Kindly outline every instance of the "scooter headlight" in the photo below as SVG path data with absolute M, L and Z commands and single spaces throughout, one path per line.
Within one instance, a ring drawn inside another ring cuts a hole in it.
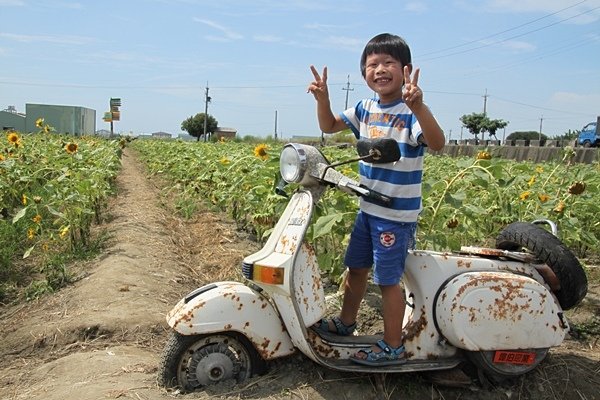
M 289 183 L 299 183 L 303 179 L 307 169 L 307 158 L 306 153 L 303 148 L 293 143 L 292 143 L 285 146 L 282 151 L 280 157 L 280 172 L 283 179 Z

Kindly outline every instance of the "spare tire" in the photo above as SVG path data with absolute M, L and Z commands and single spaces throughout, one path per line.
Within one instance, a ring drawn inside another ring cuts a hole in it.
M 568 310 L 580 303 L 587 293 L 587 278 L 584 270 L 576 256 L 554 235 L 546 230 L 531 223 L 521 222 L 514 222 L 505 227 L 496 238 L 496 248 L 515 252 L 522 248 L 537 256 L 535 257 L 550 267 L 560 282 L 560 289 L 553 292 L 563 310 Z

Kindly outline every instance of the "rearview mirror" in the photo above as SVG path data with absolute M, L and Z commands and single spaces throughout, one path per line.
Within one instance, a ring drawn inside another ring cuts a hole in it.
M 360 139 L 356 145 L 359 156 L 365 161 L 371 163 L 388 163 L 398 161 L 400 158 L 400 153 L 399 146 L 396 140 L 389 138 L 379 138 L 377 139 Z

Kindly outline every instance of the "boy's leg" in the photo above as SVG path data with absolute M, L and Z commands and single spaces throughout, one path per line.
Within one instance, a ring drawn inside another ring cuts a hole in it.
M 371 268 L 349 268 L 344 290 L 343 303 L 340 315 L 340 320 L 346 325 L 350 325 L 357 321 L 356 320 L 360 304 L 366 292 L 368 277 Z
M 384 331 L 384 341 L 391 347 L 396 348 L 403 344 L 403 340 L 402 325 L 404 317 L 406 303 L 403 290 L 399 284 L 380 287 L 382 293 L 383 307 Z M 367 359 L 367 354 L 363 351 L 358 351 L 354 357 L 358 359 Z M 371 349 L 374 353 L 378 353 L 383 350 L 377 345 L 372 345 Z
M 380 286 L 382 294 L 383 304 L 384 334 L 384 341 L 392 347 L 397 347 L 401 345 L 403 341 L 402 326 L 406 304 L 403 288 L 399 285 L 393 285 L 391 286 Z

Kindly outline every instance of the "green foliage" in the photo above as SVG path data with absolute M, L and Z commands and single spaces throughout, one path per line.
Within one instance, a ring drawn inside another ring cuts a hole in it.
M 24 261 L 19 260 L 31 257 L 36 265 L 45 265 L 56 254 L 71 254 L 79 248 L 90 246 L 90 231 L 92 223 L 99 218 L 108 198 L 113 192 L 113 183 L 120 166 L 119 156 L 121 148 L 118 142 L 92 137 L 78 137 L 49 133 L 50 129 L 41 126 L 38 134 L 21 135 L 13 132 L 1 139 L 0 156 L 0 285 L 13 288 L 27 281 L 29 271 L 23 268 Z M 63 279 L 52 270 L 45 267 L 36 272 L 53 287 Z
M 600 207 L 596 199 L 600 196 L 600 177 L 598 165 L 570 164 L 570 154 L 566 151 L 562 162 L 538 164 L 493 158 L 488 152 L 480 152 L 476 158 L 454 158 L 426 155 L 423 185 L 423 211 L 419 220 L 418 247 L 439 250 L 457 250 L 464 245 L 494 247 L 497 234 L 508 223 L 520 220 L 527 221 L 544 218 L 558 223 L 562 240 L 580 256 L 598 255 L 597 243 L 600 239 L 600 226 L 596 223 Z M 153 174 L 165 174 L 175 185 L 172 189 L 190 202 L 204 201 L 228 213 L 241 228 L 253 231 L 259 239 L 266 239 L 287 203 L 287 199 L 274 194 L 281 144 L 272 143 L 267 146 L 264 160 L 256 156 L 263 144 L 237 143 L 229 142 L 213 144 L 154 141 L 137 141 L 134 145 Z M 337 278 L 343 269 L 343 255 L 358 206 L 356 198 L 335 190 L 327 190 L 317 205 L 306 239 L 315 249 L 322 269 Z M 337 161 L 355 157 L 355 149 L 335 146 L 327 146 L 320 149 L 329 160 Z M 336 168 L 353 179 L 358 179 L 357 164 L 349 164 Z M 583 191 L 577 194 L 571 187 L 578 182 L 584 182 Z M 295 188 L 287 187 L 288 193 Z M 191 206 L 186 212 L 191 215 Z
M 578 138 L 579 134 L 582 131 L 578 130 L 568 130 L 568 131 L 563 134 L 564 135 L 557 136 L 553 139 L 559 140 L 563 140 L 568 141 L 575 140 Z
M 489 132 L 489 134 L 495 136 L 498 129 L 502 129 L 508 125 L 508 122 L 500 119 L 495 120 L 489 119 L 485 113 L 473 113 L 471 114 L 460 116 L 460 120 L 463 124 L 475 137 L 477 139 L 479 134 L 483 134 L 485 132 Z
M 204 135 L 204 126 L 206 114 L 204 113 L 199 113 L 195 115 L 188 118 L 182 122 L 181 126 L 181 130 L 186 131 L 190 135 L 198 138 Z M 209 114 L 206 120 L 207 126 L 206 131 L 209 135 L 215 132 L 218 127 L 218 122 L 214 117 Z
M 517 131 L 513 132 L 507 136 L 506 140 L 510 141 L 513 140 L 539 140 L 540 138 L 540 133 L 535 131 Z M 548 138 L 547 136 L 542 133 L 541 135 L 541 139 L 543 140 L 547 140 Z

